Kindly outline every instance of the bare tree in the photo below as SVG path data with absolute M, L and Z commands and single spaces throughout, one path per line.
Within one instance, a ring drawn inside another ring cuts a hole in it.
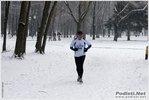
M 30 11 L 31 1 L 29 1 L 27 10 L 26 23 L 24 36 L 24 40 L 23 43 L 24 41 L 23 49 L 24 51 L 22 52 L 26 53 L 26 39 L 28 32 L 28 28 L 29 16 Z
M 39 28 L 39 30 L 37 36 L 37 41 L 35 46 L 36 48 L 35 52 L 40 52 L 42 54 L 43 53 L 41 47 L 42 41 L 42 37 L 44 33 L 44 32 L 47 22 L 49 9 L 50 7 L 51 1 L 46 1 L 45 4 L 43 12 L 41 24 Z
M 93 26 L 92 24 L 93 30 L 93 38 L 91 39 L 95 40 L 95 17 L 96 5 L 96 1 L 94 1 L 93 4 L 94 9 L 93 10 Z
M 54 2 L 49 15 L 48 18 L 47 24 L 44 32 L 44 37 L 41 50 L 43 54 L 44 52 L 45 54 L 45 49 L 47 36 L 50 25 L 54 11 L 55 7 L 56 7 L 57 1 L 54 1 Z
M 6 42 L 7 28 L 7 23 L 8 19 L 9 9 L 10 1 L 6 1 L 5 15 L 4 28 L 4 33 L 3 46 L 2 52 L 6 51 Z
M 4 34 L 4 25 L 5 13 L 5 7 L 6 9 L 5 4 L 6 6 L 5 2 L 7 1 L 1 1 L 1 36 L 5 35 Z M 8 22 L 9 24 L 9 19 Z
M 88 4 L 85 10 L 83 10 L 83 7 L 82 7 L 83 1 L 80 1 L 78 2 L 78 6 L 77 7 L 78 7 L 78 11 L 77 12 L 78 12 L 78 17 L 75 16 L 75 13 L 74 14 L 72 9 L 75 9 L 70 7 L 70 2 L 67 1 L 66 2 L 64 2 L 68 8 L 69 11 L 66 11 L 68 14 L 70 14 L 76 23 L 77 25 L 77 31 L 81 30 L 81 24 L 83 21 L 86 15 L 87 15 L 87 13 L 91 4 L 91 1 L 88 2 Z M 71 2 L 71 3 L 74 3 L 74 2 Z M 76 12 L 76 11 L 75 12 Z
M 12 36 L 16 35 L 18 27 L 19 19 L 20 10 L 21 6 L 21 1 L 10 1 L 10 9 L 9 7 L 10 11 L 9 12 L 8 25 L 9 29 L 8 27 L 8 34 L 9 38 L 14 37 Z
M 86 25 L 87 27 L 86 21 L 86 17 L 85 15 L 83 22 L 83 29 L 82 29 L 84 34 L 83 35 L 84 38 L 86 38 L 86 32 L 87 34 Z M 87 5 L 86 6 L 87 2 L 88 1 L 84 1 L 83 5 L 83 9 L 85 12 Z
M 99 38 L 99 34 L 103 34 L 104 36 L 103 31 L 104 33 L 103 25 L 104 27 L 104 22 L 107 18 L 109 13 L 111 13 L 109 9 L 109 1 L 93 1 L 92 4 L 92 6 L 87 17 L 87 20 L 90 25 L 90 35 L 93 36 L 92 39 L 95 40 L 95 36 L 97 38 Z
M 21 10 L 20 14 L 19 23 L 17 34 L 16 44 L 15 47 L 14 56 L 16 57 L 23 58 L 24 52 L 26 50 L 22 50 L 24 49 L 24 43 L 25 39 L 24 41 L 25 38 L 24 38 L 26 22 L 27 12 L 28 1 L 22 1 L 21 6 Z

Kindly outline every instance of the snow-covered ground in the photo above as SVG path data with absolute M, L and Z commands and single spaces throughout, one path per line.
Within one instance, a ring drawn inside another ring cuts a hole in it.
M 135 98 L 140 98 L 144 100 L 147 100 L 148 82 L 148 62 L 145 58 L 145 49 L 148 43 L 147 37 L 135 37 L 131 36 L 131 41 L 126 41 L 126 37 L 119 38 L 117 43 L 113 41 L 113 37 L 107 38 L 108 37 L 102 38 L 104 37 L 98 38 L 100 39 L 93 40 L 89 37 L 86 38 L 92 45 L 92 47 L 87 53 L 84 65 L 83 85 L 76 82 L 77 78 L 76 68 L 75 66 L 73 52 L 69 48 L 70 43 L 73 38 L 62 38 L 62 41 L 47 41 L 45 55 L 34 53 L 35 48 L 36 38 L 33 39 L 29 37 L 27 40 L 27 47 L 26 52 L 25 59 L 21 60 L 12 58 L 15 46 L 16 38 L 7 39 L 7 49 L 10 52 L 1 53 L 1 80 L 3 84 L 2 89 L 2 95 L 4 99 L 52 99 L 50 100 L 57 99 L 79 99 L 83 100 L 90 99 L 100 100 L 101 99 L 116 98 L 116 92 L 146 92 L 145 97 L 137 97 Z M 135 97 L 131 97 L 134 99 Z

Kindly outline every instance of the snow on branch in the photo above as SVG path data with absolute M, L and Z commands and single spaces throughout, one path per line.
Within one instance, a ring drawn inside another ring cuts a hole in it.
M 67 5 L 68 4 L 67 1 L 65 1 L 63 2 Z
M 144 8 L 140 9 L 135 9 L 131 11 L 123 17 L 121 18 L 117 24 L 117 27 L 119 23 L 131 14 L 131 13 L 139 11 L 143 11 L 147 8 L 148 4 L 146 4 Z
M 19 22 L 19 24 L 21 24 L 25 26 L 25 23 L 23 22 Z
M 127 5 L 117 14 L 118 16 L 128 7 L 129 3 L 127 3 Z
M 114 11 L 117 12 L 118 12 L 116 8 L 117 7 L 114 7 Z

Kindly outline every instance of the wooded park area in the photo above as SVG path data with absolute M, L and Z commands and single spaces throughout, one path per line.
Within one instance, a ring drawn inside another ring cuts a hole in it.
M 38 53 L 45 54 L 45 50 L 47 35 L 55 31 L 58 31 L 62 33 L 64 38 L 72 37 L 78 30 L 82 30 L 84 34 L 84 39 L 87 33 L 92 37 L 93 40 L 102 36 L 104 37 L 107 33 L 107 36 L 113 35 L 114 37 L 113 41 L 117 41 L 118 37 L 121 37 L 123 32 L 127 32 L 127 40 L 130 41 L 131 32 L 133 32 L 135 36 L 139 36 L 143 30 L 148 30 L 148 1 L 1 1 L 1 35 L 3 38 L 3 43 L 2 52 L 6 51 L 6 38 L 8 34 L 12 36 L 10 37 L 16 36 L 16 43 L 14 53 L 14 57 L 23 57 L 23 55 L 26 51 L 26 37 L 30 36 L 32 37 L 36 36 L 37 40 L 35 46 L 35 52 L 40 52 Z M 149 35 L 146 31 L 143 35 Z

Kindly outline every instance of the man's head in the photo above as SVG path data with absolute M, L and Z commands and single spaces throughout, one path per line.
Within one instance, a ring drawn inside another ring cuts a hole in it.
M 83 34 L 82 31 L 78 31 L 77 34 L 78 39 L 81 40 L 83 38 Z

